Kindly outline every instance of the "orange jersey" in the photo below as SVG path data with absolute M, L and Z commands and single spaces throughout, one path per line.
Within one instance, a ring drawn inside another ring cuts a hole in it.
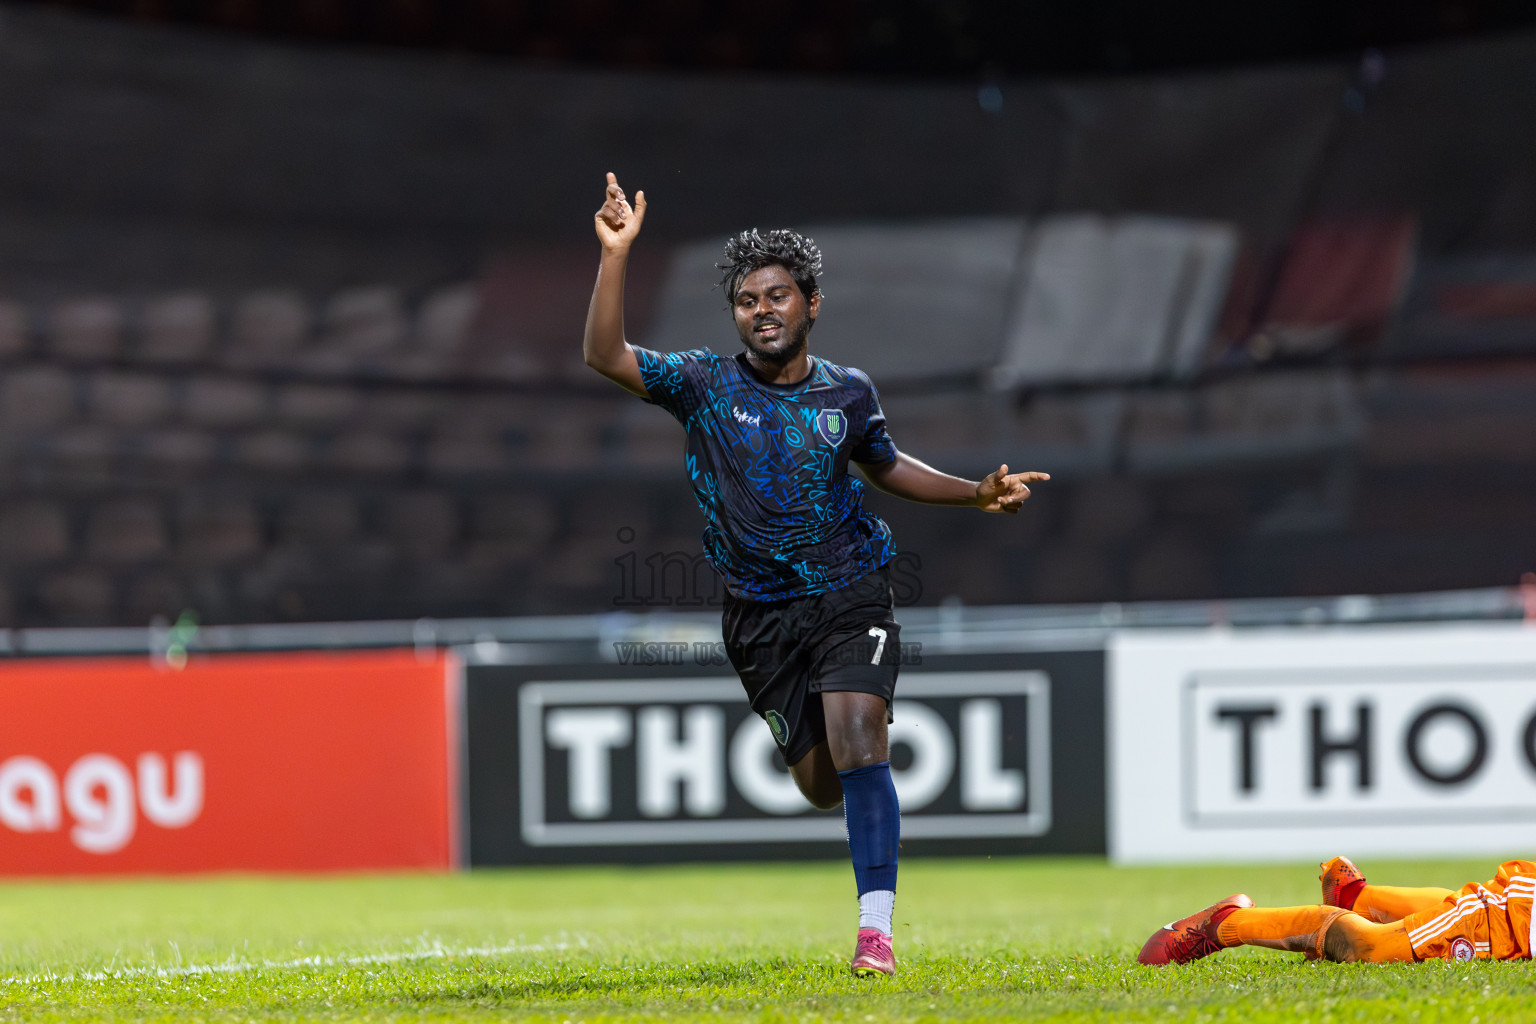
M 1536 862 L 1516 860 L 1502 863 L 1494 879 L 1486 883 L 1469 883 L 1437 905 L 1413 914 L 1403 919 L 1414 954 L 1419 959 L 1529 959 L 1531 955 L 1532 903 L 1536 893 Z

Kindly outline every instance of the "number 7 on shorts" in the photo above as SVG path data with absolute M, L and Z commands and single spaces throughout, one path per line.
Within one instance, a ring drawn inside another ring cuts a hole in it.
M 870 664 L 879 665 L 887 637 L 887 632 L 884 628 L 877 626 L 869 627 L 868 634 L 877 637 L 877 644 Z

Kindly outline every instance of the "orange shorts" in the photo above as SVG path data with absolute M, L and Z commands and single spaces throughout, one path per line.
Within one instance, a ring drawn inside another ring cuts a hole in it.
M 1470 883 L 1438 905 L 1411 915 L 1403 920 L 1415 956 L 1419 959 L 1469 960 L 1474 958 L 1505 960 L 1531 958 L 1532 902 L 1536 892 L 1536 865 L 1529 861 L 1515 860 L 1502 863 L 1494 879 L 1486 883 Z

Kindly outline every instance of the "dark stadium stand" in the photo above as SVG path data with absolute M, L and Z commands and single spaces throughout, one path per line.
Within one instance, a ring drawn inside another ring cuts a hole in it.
M 827 301 L 812 351 L 871 372 L 900 446 L 946 469 L 978 476 L 1001 463 L 1053 473 L 1021 517 L 982 517 L 870 498 L 920 565 L 921 604 L 1205 599 L 1508 585 L 1536 564 L 1536 136 L 1531 135 L 1535 36 L 1515 35 L 1390 54 L 1377 89 L 1348 61 L 1134 79 L 1001 81 L 988 108 L 970 84 L 598 73 L 390 52 L 359 53 L 86 19 L 32 7 L 7 7 L 0 39 L 0 134 L 28 158 L 0 163 L 0 625 L 133 624 L 195 608 L 205 623 L 604 611 L 618 599 L 618 560 L 697 554 L 701 523 L 684 478 L 681 431 L 666 414 L 626 395 L 583 366 L 578 339 L 597 257 L 586 223 L 608 160 L 653 206 L 628 276 L 628 334 L 658 348 L 735 348 L 712 266 L 726 232 L 793 221 L 825 246 Z M 731 110 L 767 100 L 808 112 L 799 155 L 732 162 Z M 1455 135 L 1419 131 L 1428 122 L 1467 126 Z
M 481 286 L 455 284 L 409 306 L 386 288 L 360 288 L 319 300 L 270 291 L 223 301 L 190 293 L 143 305 L 98 297 L 41 311 L 10 301 L 6 320 L 17 331 L 0 378 L 1 463 L 9 491 L 0 516 L 1 608 L 13 623 L 132 624 L 194 606 L 208 619 L 235 621 L 592 610 L 614 601 L 618 558 L 697 552 L 698 515 L 681 477 L 681 433 L 670 418 L 599 381 L 572 380 L 556 360 L 530 360 L 518 380 L 497 383 L 480 369 L 493 347 L 473 334 Z M 871 498 L 922 564 L 923 603 L 955 594 L 968 602 L 1071 602 L 1466 586 L 1498 579 L 1520 564 L 1536 478 L 1526 467 L 1536 455 L 1536 371 L 1523 364 L 1463 364 L 1460 370 L 1304 365 L 1207 371 L 1186 382 L 1164 372 L 1113 387 L 1016 386 L 1000 392 L 984 366 L 934 387 L 893 372 L 883 401 L 899 444 L 934 463 L 977 475 L 1002 459 L 1055 473 L 1022 518 L 955 525 L 947 513 Z M 351 362 L 317 360 L 294 370 L 295 351 L 345 354 Z M 1460 483 L 1450 491 L 1403 481 L 1438 478 L 1450 466 Z M 1225 339 L 1212 332 L 1201 362 L 1218 368 Z M 879 377 L 879 336 L 856 343 Z M 887 333 L 909 353 L 918 340 L 895 323 Z M 396 375 L 378 354 L 391 353 L 412 367 Z M 822 352 L 844 340 L 829 319 Z M 478 345 L 479 365 L 452 361 Z

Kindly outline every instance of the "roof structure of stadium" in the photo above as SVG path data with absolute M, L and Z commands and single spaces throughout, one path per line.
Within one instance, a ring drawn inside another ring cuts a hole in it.
M 1523 0 L 1298 0 L 1190 0 L 1156 5 L 1117 0 L 983 2 L 979 0 L 782 0 L 771 6 L 689 0 L 110 0 L 32 0 L 51 6 L 160 23 L 180 23 L 295 38 L 321 44 L 366 44 L 483 52 L 546 62 L 644 67 L 986 78 L 1022 75 L 1128 73 L 1324 57 L 1370 49 L 1507 30 L 1536 24 L 1536 7 Z

